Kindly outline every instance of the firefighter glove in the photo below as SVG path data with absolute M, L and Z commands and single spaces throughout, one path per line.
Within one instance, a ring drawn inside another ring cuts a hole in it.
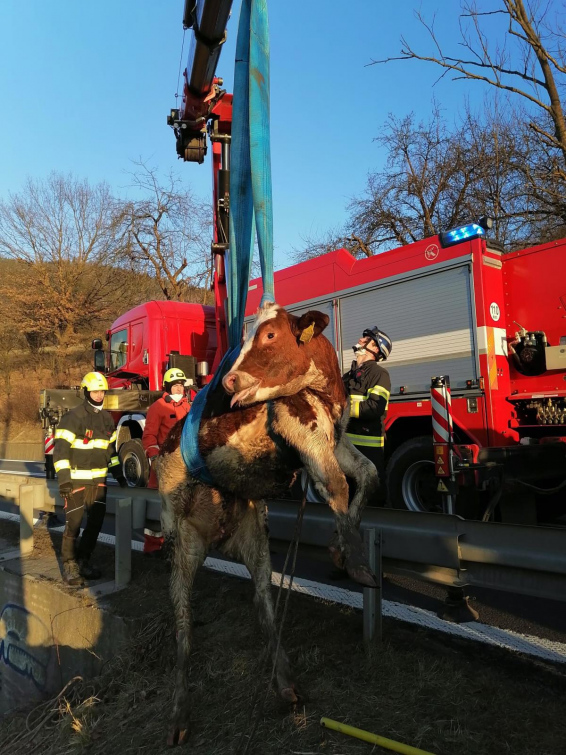
M 69 482 L 63 482 L 59 487 L 59 491 L 62 498 L 66 498 L 70 496 L 73 490 L 72 481 L 67 481 Z

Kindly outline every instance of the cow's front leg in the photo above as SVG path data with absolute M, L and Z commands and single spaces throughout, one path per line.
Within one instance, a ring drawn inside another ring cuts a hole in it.
M 268 641 L 268 647 L 275 665 L 275 678 L 278 691 L 282 699 L 289 703 L 297 702 L 297 693 L 287 655 L 281 644 L 277 650 L 277 632 L 271 590 L 271 575 L 272 571 L 266 522 L 266 509 L 263 501 L 250 501 L 236 532 L 225 545 L 222 550 L 232 556 L 242 560 L 250 572 L 255 590 L 254 599 L 261 626 Z
M 177 644 L 177 654 L 176 677 L 172 719 L 167 739 L 167 745 L 184 744 L 188 738 L 189 720 L 190 714 L 188 680 L 192 628 L 191 623 L 190 598 L 195 575 L 199 567 L 203 563 L 206 553 L 205 544 L 195 528 L 186 520 L 181 519 L 176 529 L 173 548 L 172 569 L 170 584 L 170 592 L 175 611 Z

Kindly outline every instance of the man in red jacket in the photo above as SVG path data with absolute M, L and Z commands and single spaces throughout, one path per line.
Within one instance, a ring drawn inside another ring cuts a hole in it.
M 150 462 L 159 452 L 160 448 L 174 425 L 188 414 L 190 407 L 189 401 L 185 394 L 184 386 L 187 379 L 183 371 L 177 368 L 172 368 L 165 373 L 163 381 L 164 392 L 161 398 L 152 404 L 148 410 L 142 439 L 142 443 L 147 457 Z M 154 471 L 152 469 L 148 485 L 151 488 L 157 488 L 157 482 Z
M 142 443 L 149 462 L 159 453 L 160 448 L 174 425 L 188 414 L 190 407 L 190 403 L 185 393 L 185 384 L 187 379 L 183 371 L 177 368 L 172 368 L 165 373 L 163 381 L 164 392 L 161 398 L 152 404 L 148 410 L 142 439 Z M 145 531 L 144 552 L 149 553 L 160 549 L 162 541 L 161 532 Z M 148 483 L 148 488 L 157 489 L 157 479 L 152 466 Z

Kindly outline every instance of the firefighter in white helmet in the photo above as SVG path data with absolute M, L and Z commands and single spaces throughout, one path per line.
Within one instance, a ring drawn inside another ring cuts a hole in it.
M 382 482 L 384 470 L 384 422 L 388 407 L 391 385 L 389 373 L 381 363 L 388 358 L 392 349 L 392 340 L 377 327 L 364 330 L 361 338 L 353 348 L 355 359 L 349 371 L 342 376 L 350 403 L 350 418 L 346 434 L 358 449 L 376 465 Z
M 103 523 L 106 507 L 106 479 L 109 468 L 122 488 L 127 485 L 115 448 L 116 435 L 114 423 L 111 414 L 102 408 L 108 384 L 104 374 L 90 371 L 81 382 L 85 400 L 81 405 L 64 414 L 55 432 L 54 467 L 57 473 L 60 493 L 65 502 L 66 525 L 62 543 L 63 578 L 70 585 L 81 585 L 84 580 L 97 579 L 101 576 L 101 571 L 90 564 L 90 559 Z M 84 512 L 87 518 L 83 533 L 78 544 L 77 540 Z

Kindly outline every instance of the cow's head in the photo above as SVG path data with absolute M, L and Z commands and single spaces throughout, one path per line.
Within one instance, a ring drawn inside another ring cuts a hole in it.
M 327 315 L 317 311 L 310 311 L 298 318 L 276 304 L 266 304 L 258 312 L 253 326 L 245 341 L 240 354 L 229 373 L 223 379 L 223 385 L 228 394 L 232 395 L 231 406 L 238 404 L 243 406 L 284 396 L 290 396 L 308 387 L 323 390 L 327 381 L 324 371 L 325 358 L 320 358 L 321 346 L 325 355 L 332 348 L 324 337 L 318 338 L 330 321 Z

